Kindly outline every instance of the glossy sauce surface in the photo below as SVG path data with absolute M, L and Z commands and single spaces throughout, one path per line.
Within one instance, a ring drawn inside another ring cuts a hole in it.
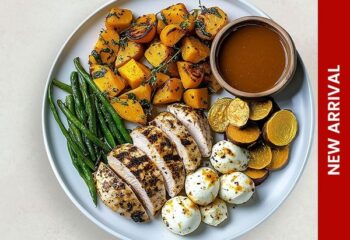
M 232 31 L 223 41 L 220 48 L 218 57 L 219 71 L 225 81 L 231 86 L 241 91 L 255 93 L 265 91 L 271 89 L 278 81 L 283 72 L 286 65 L 286 56 L 285 49 L 279 34 L 269 28 L 263 26 L 250 24 L 242 26 Z

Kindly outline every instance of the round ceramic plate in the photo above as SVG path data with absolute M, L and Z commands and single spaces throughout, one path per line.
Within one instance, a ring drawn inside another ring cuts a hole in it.
M 292 109 L 298 118 L 299 124 L 299 132 L 291 148 L 290 163 L 282 170 L 272 173 L 266 181 L 258 187 L 253 199 L 246 204 L 235 208 L 229 207 L 229 218 L 218 227 L 211 227 L 203 223 L 195 232 L 185 237 L 187 239 L 233 239 L 245 233 L 256 226 L 268 217 L 277 209 L 292 190 L 300 176 L 308 158 L 314 126 L 314 106 L 307 74 L 301 59 L 299 59 L 298 68 L 294 80 L 278 95 L 274 96 L 281 108 Z M 68 196 L 79 209 L 90 219 L 100 227 L 119 238 L 126 239 L 178 239 L 182 237 L 173 234 L 166 229 L 159 216 L 149 223 L 138 224 L 126 219 L 111 211 L 100 202 L 96 208 L 93 204 L 86 187 L 71 163 L 66 147 L 66 141 L 59 129 L 50 111 L 47 103 L 46 86 L 43 100 L 42 119 L 45 147 L 53 170 L 60 184 Z M 147 13 L 156 12 L 172 4 L 179 2 L 179 0 L 122 0 L 111 2 L 103 6 L 85 20 L 66 41 L 58 55 L 49 74 L 48 81 L 55 77 L 68 83 L 70 74 L 74 69 L 72 61 L 74 57 L 79 56 L 87 70 L 88 56 L 97 38 L 99 32 L 104 25 L 104 18 L 111 7 L 118 6 L 132 10 L 136 16 Z M 247 15 L 266 16 L 263 12 L 245 1 L 233 0 L 222 0 L 212 1 L 202 0 L 202 4 L 208 6 L 216 5 L 225 10 L 231 20 Z M 190 9 L 199 7 L 197 1 L 188 0 L 181 0 Z M 55 98 L 64 98 L 66 94 L 62 91 L 55 89 L 54 94 Z M 220 97 L 230 96 L 227 92 L 223 91 L 212 97 L 212 101 Z M 220 136 L 215 136 L 218 141 Z

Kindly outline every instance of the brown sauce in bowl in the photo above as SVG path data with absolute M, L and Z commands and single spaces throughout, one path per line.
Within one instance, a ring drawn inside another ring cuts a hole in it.
M 244 92 L 255 93 L 266 91 L 274 87 L 278 82 L 287 64 L 287 59 L 285 47 L 279 34 L 272 29 L 261 25 L 248 24 L 239 27 L 230 32 L 223 41 L 220 47 L 218 57 L 218 65 L 220 74 L 225 81 L 231 86 L 236 89 Z

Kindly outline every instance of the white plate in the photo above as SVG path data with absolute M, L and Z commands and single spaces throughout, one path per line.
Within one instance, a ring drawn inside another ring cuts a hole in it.
M 257 192 L 252 200 L 247 204 L 234 208 L 230 207 L 229 219 L 219 227 L 210 227 L 203 224 L 192 234 L 188 235 L 185 239 L 233 239 L 245 233 L 256 226 L 272 214 L 288 195 L 294 187 L 302 172 L 308 157 L 312 139 L 314 126 L 314 108 L 312 95 L 306 71 L 300 58 L 295 79 L 286 89 L 274 97 L 282 108 L 288 108 L 293 110 L 299 121 L 299 133 L 291 149 L 291 156 L 289 164 L 281 171 L 273 172 L 265 182 L 257 188 Z M 72 165 L 66 147 L 66 141 L 60 131 L 49 109 L 46 98 L 46 86 L 43 100 L 42 113 L 43 134 L 46 150 L 53 170 L 60 184 L 70 199 L 86 216 L 99 226 L 115 236 L 125 239 L 140 239 L 144 240 L 151 239 L 179 239 L 180 237 L 169 232 L 164 226 L 160 218 L 146 224 L 138 224 L 126 219 L 111 211 L 100 202 L 98 207 L 94 207 L 86 187 Z M 103 26 L 103 20 L 111 6 L 119 6 L 130 9 L 137 15 L 146 13 L 157 12 L 161 9 L 174 3 L 183 2 L 189 9 L 198 7 L 197 1 L 189 0 L 169 0 L 165 1 L 153 0 L 120 0 L 106 4 L 90 16 L 76 29 L 63 46 L 58 55 L 49 74 L 48 81 L 55 77 L 68 83 L 70 73 L 74 68 L 72 61 L 74 57 L 79 56 L 87 68 L 87 59 L 100 30 Z M 266 16 L 263 12 L 245 1 L 229 0 L 219 0 L 214 3 L 226 11 L 230 20 L 249 15 Z M 66 94 L 59 90 L 54 90 L 54 97 L 63 99 Z M 213 1 L 203 0 L 202 3 L 207 6 L 213 6 Z M 228 96 L 227 92 L 221 92 L 222 93 L 213 98 Z

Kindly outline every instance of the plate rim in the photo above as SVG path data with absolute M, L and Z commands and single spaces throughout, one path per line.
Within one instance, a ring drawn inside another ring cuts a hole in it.
M 47 108 L 47 92 L 49 83 L 51 79 L 59 58 L 69 42 L 74 36 L 89 20 L 91 18 L 107 6 L 117 2 L 120 0 L 110 0 L 96 9 L 90 14 L 71 32 L 62 45 L 56 55 L 50 69 L 46 80 L 42 102 L 41 116 L 42 134 L 44 144 L 46 153 L 55 176 L 64 192 L 77 208 L 91 221 L 99 227 L 110 234 L 121 239 L 131 239 L 119 233 L 101 222 L 86 210 L 82 205 L 73 195 L 63 181 L 55 164 L 49 147 L 46 130 L 47 127 L 45 119 Z M 300 65 L 304 71 L 304 77 L 307 82 L 309 100 L 311 104 L 311 124 L 310 135 L 308 142 L 307 152 L 302 162 L 302 166 L 296 176 L 290 189 L 286 195 L 278 200 L 276 205 L 259 221 L 247 228 L 238 232 L 238 233 L 228 239 L 232 239 L 237 238 L 245 234 L 255 228 L 271 216 L 282 204 L 295 188 L 302 174 L 309 159 L 314 140 L 313 137 L 315 133 L 315 105 L 313 92 L 308 73 L 302 58 L 298 54 L 298 58 Z M 262 16 L 270 18 L 270 16 L 250 2 L 246 0 L 237 0 L 242 4 L 251 9 L 257 12 Z

